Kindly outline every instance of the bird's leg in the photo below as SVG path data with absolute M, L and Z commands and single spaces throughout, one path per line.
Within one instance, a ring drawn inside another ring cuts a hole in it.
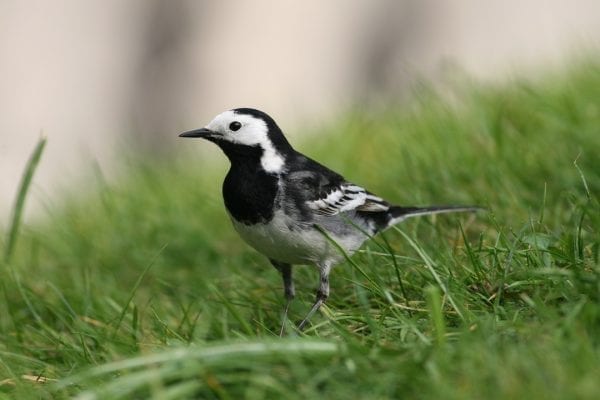
M 327 299 L 329 295 L 329 275 L 331 268 L 330 264 L 319 265 L 320 279 L 320 284 L 316 294 L 316 300 L 311 309 L 307 315 L 298 326 L 298 330 L 302 331 L 307 323 L 316 311 L 324 304 Z
M 283 280 L 284 284 L 284 295 L 286 299 L 286 304 L 284 310 L 280 332 L 280 336 L 283 336 L 284 329 L 285 323 L 288 318 L 288 312 L 290 305 L 292 301 L 295 296 L 295 292 L 294 285 L 292 277 L 292 266 L 288 264 L 284 264 L 281 270 Z
M 282 275 L 284 286 L 284 295 L 286 299 L 286 304 L 284 310 L 280 332 L 280 336 L 282 336 L 287 318 L 288 312 L 291 302 L 295 296 L 295 290 L 292 275 L 292 265 L 278 262 L 273 260 L 270 260 L 273 265 Z

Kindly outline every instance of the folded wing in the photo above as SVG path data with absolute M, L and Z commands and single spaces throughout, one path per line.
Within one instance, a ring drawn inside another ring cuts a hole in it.
M 345 182 L 337 186 L 329 187 L 327 191 L 322 192 L 320 197 L 306 202 L 307 206 L 317 214 L 326 215 L 335 215 L 344 212 L 352 211 L 375 212 L 388 212 L 390 205 L 386 201 L 368 192 L 364 188 L 350 183 Z

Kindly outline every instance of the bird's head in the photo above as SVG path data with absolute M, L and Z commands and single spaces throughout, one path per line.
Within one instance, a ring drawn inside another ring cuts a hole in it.
M 236 157 L 249 156 L 257 154 L 264 169 L 270 172 L 279 172 L 283 166 L 286 153 L 293 150 L 280 129 L 272 118 L 264 112 L 249 108 L 238 108 L 223 112 L 215 117 L 209 124 L 202 128 L 182 133 L 179 137 L 194 138 L 201 138 L 217 143 L 233 163 Z

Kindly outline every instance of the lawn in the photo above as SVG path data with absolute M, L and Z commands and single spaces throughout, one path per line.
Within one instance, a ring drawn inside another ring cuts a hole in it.
M 280 277 L 264 258 L 245 245 L 232 229 L 221 202 L 220 185 L 228 167 L 226 159 L 206 142 L 180 142 L 161 156 L 123 151 L 119 178 L 107 178 L 92 165 L 84 189 L 65 194 L 62 202 L 48 205 L 44 218 L 19 227 L 10 220 L 2 221 L 0 276 L 0 399 L 122 398 L 309 399 L 319 398 L 530 399 L 597 398 L 600 388 L 600 64 L 588 60 L 570 68 L 494 85 L 477 83 L 463 76 L 454 77 L 441 94 L 426 84 L 414 88 L 411 100 L 377 111 L 351 110 L 305 137 L 288 128 L 294 147 L 342 173 L 350 180 L 402 205 L 480 204 L 489 210 L 475 215 L 446 215 L 409 220 L 370 241 L 357 255 L 331 272 L 331 298 L 302 334 L 289 325 L 284 339 L 278 336 L 284 302 Z M 301 320 L 312 304 L 317 281 L 315 268 L 296 267 L 297 297 L 290 310 L 291 321 Z M 12 210 L 18 215 L 24 199 Z

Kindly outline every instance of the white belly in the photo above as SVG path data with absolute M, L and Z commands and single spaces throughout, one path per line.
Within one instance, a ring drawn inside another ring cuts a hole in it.
M 312 227 L 302 227 L 297 225 L 279 210 L 267 224 L 246 225 L 232 220 L 235 229 L 246 242 L 262 254 L 277 261 L 292 264 L 321 264 L 326 263 L 333 265 L 342 261 L 345 257 L 338 248 L 318 230 Z M 331 233 L 328 235 L 350 255 L 359 248 L 365 239 L 362 235 L 345 235 L 341 237 Z

